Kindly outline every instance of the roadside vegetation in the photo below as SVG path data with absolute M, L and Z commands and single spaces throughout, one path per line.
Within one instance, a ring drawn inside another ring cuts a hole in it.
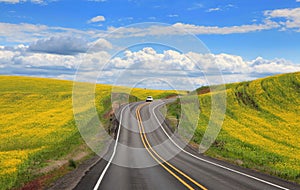
M 25 77 L 5 76 L 0 76 L 0 99 L 1 105 L 0 110 L 1 114 L 0 121 L 0 190 L 9 189 L 23 186 L 27 182 L 33 180 L 46 174 L 50 174 L 50 179 L 43 179 L 45 184 L 58 177 L 77 167 L 81 160 L 89 158 L 93 155 L 92 151 L 86 146 L 78 131 L 74 121 L 72 106 L 72 81 L 68 81 Z M 103 117 L 111 110 L 111 85 L 96 85 L 96 92 L 95 101 L 97 110 L 101 120 L 108 124 L 108 118 Z M 140 100 L 144 100 L 149 94 L 156 98 L 165 97 L 176 92 L 171 91 L 135 89 L 131 93 L 131 101 Z M 57 166 L 64 169 L 53 174 L 53 170 L 57 169 Z
M 257 170 L 289 180 L 300 183 L 300 97 L 300 72 L 296 73 L 284 74 L 247 82 L 235 83 L 226 85 L 227 101 L 226 116 L 220 133 L 212 147 L 205 153 L 212 157 L 229 161 L 241 166 Z M 199 117 L 198 127 L 190 144 L 196 146 L 200 143 L 207 127 L 211 111 L 210 104 L 211 98 L 211 94 L 208 87 L 203 87 L 197 90 L 199 98 L 201 113 Z M 174 119 L 181 112 L 175 102 L 168 106 L 169 115 Z

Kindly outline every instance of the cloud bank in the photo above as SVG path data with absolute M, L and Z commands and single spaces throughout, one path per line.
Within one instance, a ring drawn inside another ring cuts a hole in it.
M 281 73 L 300 71 L 300 65 L 294 64 L 284 59 L 277 59 L 269 60 L 259 57 L 253 60 L 245 60 L 241 57 L 237 55 L 224 54 L 202 54 L 191 52 L 184 54 L 171 50 L 166 50 L 162 52 L 158 52 L 150 46 L 137 51 L 126 50 L 121 56 L 114 57 L 107 63 L 111 55 L 104 50 L 85 53 L 55 54 L 47 50 L 43 52 L 33 52 L 28 46 L 20 45 L 15 47 L 0 47 L 0 74 L 19 75 L 24 75 L 65 79 L 72 79 L 74 76 L 79 65 L 80 64 L 82 74 L 87 78 L 81 78 L 88 81 L 92 78 L 100 74 L 99 83 L 114 83 L 121 73 L 128 75 L 128 81 L 123 81 L 125 86 L 129 82 L 130 77 L 134 76 L 142 78 L 152 77 L 161 78 L 168 78 L 176 81 L 179 86 L 184 90 L 187 80 L 191 80 L 196 87 L 207 85 L 206 77 L 213 77 L 215 73 L 211 72 L 211 68 L 219 68 L 223 75 L 225 82 L 235 82 L 239 81 L 250 80 L 261 77 Z M 46 47 L 42 46 L 42 49 Z

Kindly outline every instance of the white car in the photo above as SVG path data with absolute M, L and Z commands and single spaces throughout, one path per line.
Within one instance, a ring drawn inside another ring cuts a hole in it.
M 152 96 L 148 96 L 146 99 L 146 102 L 152 102 L 153 101 L 153 97 Z

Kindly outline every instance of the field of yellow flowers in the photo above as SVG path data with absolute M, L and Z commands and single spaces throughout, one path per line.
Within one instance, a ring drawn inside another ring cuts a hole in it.
M 0 111 L 1 115 L 0 120 L 0 189 L 9 189 L 13 187 L 19 186 L 28 181 L 33 180 L 35 171 L 47 166 L 47 160 L 52 159 L 58 159 L 80 146 L 83 142 L 75 124 L 72 107 L 72 91 L 73 83 L 70 81 L 12 76 L 0 76 L 0 103 L 1 101 Z M 96 88 L 95 104 L 100 116 L 110 109 L 110 95 L 112 87 L 108 85 L 102 85 L 98 84 Z M 137 99 L 144 99 L 150 94 L 157 98 L 169 95 L 173 93 L 160 90 L 155 90 L 133 89 L 132 94 L 137 96 Z
M 248 82 L 229 84 L 226 86 L 227 98 L 226 116 L 220 133 L 212 147 L 208 150 L 207 154 L 214 157 L 225 159 L 243 166 L 255 169 L 293 181 L 300 182 L 300 99 L 300 73 L 284 74 Z M 194 142 L 199 144 L 207 126 L 210 113 L 210 107 L 211 93 L 207 93 L 199 95 L 201 111 L 199 118 L 199 124 L 193 139 Z

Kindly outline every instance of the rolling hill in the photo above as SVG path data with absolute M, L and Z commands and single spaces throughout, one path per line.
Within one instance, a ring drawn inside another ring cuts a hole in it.
M 65 164 L 62 160 L 79 157 L 78 159 L 83 159 L 93 154 L 82 140 L 74 121 L 72 106 L 72 93 L 73 81 L 67 81 L 26 77 L 8 76 L 0 76 L 0 100 L 1 104 L 0 111 L 1 115 L 0 120 L 0 189 L 9 189 L 13 187 L 18 187 L 29 181 L 52 171 L 55 167 L 48 167 L 56 163 Z M 104 116 L 111 108 L 110 98 L 112 86 L 98 84 L 96 88 L 95 104 L 100 117 L 105 120 Z M 133 89 L 131 93 L 135 99 L 144 99 L 150 94 L 157 98 L 167 96 L 175 92 L 170 91 L 137 89 Z M 66 168 L 57 175 L 62 175 L 72 168 Z M 75 165 L 72 160 L 70 165 Z
M 235 83 L 226 85 L 226 94 L 227 94 L 225 119 L 221 131 L 216 140 L 210 148 L 205 154 L 217 158 L 229 161 L 244 167 L 250 168 L 281 177 L 293 181 L 300 182 L 300 97 L 300 72 L 297 73 L 283 74 L 247 82 Z M 211 110 L 211 98 L 212 94 L 209 87 L 203 87 L 197 90 L 199 98 L 201 112 L 199 116 L 198 126 L 191 142 L 192 145 L 197 146 L 201 141 L 209 121 Z M 176 105 L 174 103 L 168 106 L 173 109 L 170 114 L 173 115 L 173 120 L 179 109 L 175 109 Z
M 74 121 L 72 106 L 72 81 L 10 76 L 0 76 L 0 100 L 1 104 L 0 131 L 0 189 L 8 189 L 21 186 L 25 183 L 39 176 L 43 176 L 52 170 L 44 170 L 54 163 L 82 154 L 80 159 L 84 159 L 93 154 L 82 140 Z M 206 153 L 207 155 L 232 162 L 242 166 L 258 170 L 290 180 L 300 182 L 300 132 L 300 72 L 270 77 L 247 82 L 235 83 L 226 85 L 227 101 L 226 114 L 222 129 L 216 141 Z M 192 140 L 191 144 L 195 146 L 200 143 L 207 126 L 210 114 L 210 106 L 211 94 L 208 86 L 198 90 L 201 113 L 199 117 L 198 127 Z M 98 84 L 96 88 L 96 107 L 100 117 L 105 121 L 104 115 L 110 111 L 111 107 L 110 99 L 112 86 Z M 130 93 L 135 100 L 143 99 L 150 94 L 157 98 L 165 97 L 176 93 L 172 91 L 133 89 Z M 68 165 L 59 175 L 63 175 L 71 169 Z M 180 109 L 170 109 L 173 115 Z M 173 102 L 169 107 L 175 106 Z

